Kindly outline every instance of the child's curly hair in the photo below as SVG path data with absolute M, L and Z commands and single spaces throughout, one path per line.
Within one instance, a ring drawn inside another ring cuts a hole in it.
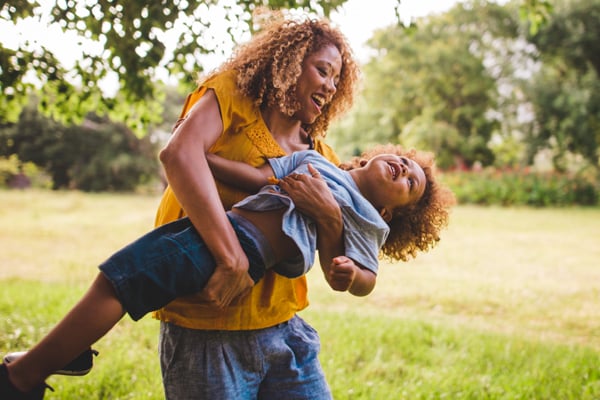
M 331 101 L 323 107 L 322 112 L 313 124 L 301 126 L 313 137 L 320 136 L 324 137 L 331 121 L 351 107 L 353 102 L 360 74 L 359 68 L 353 57 L 351 49 L 342 33 L 330 25 L 326 19 L 279 19 L 271 21 L 267 27 L 248 42 L 238 47 L 231 58 L 214 72 L 233 70 L 237 71 L 237 84 L 243 94 L 253 99 L 256 105 L 261 108 L 270 107 L 277 107 L 284 113 L 291 116 L 300 108 L 296 95 L 296 87 L 298 78 L 302 72 L 303 62 L 308 56 L 320 50 L 325 46 L 334 45 L 340 53 L 342 61 L 342 68 L 336 92 Z
M 440 230 L 448 225 L 450 207 L 455 204 L 455 197 L 451 190 L 436 180 L 434 156 L 432 153 L 417 151 L 413 149 L 405 150 L 399 145 L 388 144 L 378 146 L 365 152 L 361 156 L 353 158 L 349 161 L 341 164 L 340 169 L 349 170 L 363 166 L 368 160 L 380 154 L 393 154 L 406 157 L 411 159 L 421 166 L 426 176 L 426 187 L 423 195 L 416 204 L 397 210 L 389 223 L 390 227 L 390 232 L 381 250 L 383 256 L 389 259 L 406 261 L 412 257 L 416 257 L 417 251 L 427 251 L 435 246 L 440 239 Z

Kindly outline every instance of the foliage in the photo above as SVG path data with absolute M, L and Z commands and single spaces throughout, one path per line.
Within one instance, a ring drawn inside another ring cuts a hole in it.
M 530 39 L 535 44 L 538 51 L 537 57 L 542 64 L 538 72 L 523 87 L 533 108 L 534 120 L 525 137 L 530 160 L 540 149 L 552 149 L 554 166 L 558 171 L 567 169 L 566 154 L 580 154 L 593 165 L 600 169 L 600 53 L 597 46 L 600 41 L 600 0 L 573 0 L 557 6 L 548 23 Z
M 545 0 L 530 0 L 519 5 L 519 12 L 521 19 L 527 21 L 529 24 L 529 32 L 534 35 L 546 24 L 550 13 L 554 10 L 551 1 Z
M 461 1 L 451 10 L 414 21 L 408 27 L 395 24 L 376 33 L 370 42 L 377 54 L 364 66 L 365 86 L 352 113 L 332 127 L 328 140 L 344 159 L 376 143 L 395 142 L 436 152 L 440 167 L 483 165 L 522 167 L 532 163 L 540 152 L 552 152 L 553 167 L 559 171 L 571 170 L 570 158 L 581 156 L 594 168 L 600 169 L 600 57 L 596 46 L 600 39 L 600 0 L 571 0 L 560 2 L 541 0 L 515 0 L 499 4 L 490 0 Z M 194 84 L 192 75 L 202 70 L 202 59 L 248 37 L 248 33 L 258 30 L 270 15 L 261 11 L 270 6 L 282 13 L 288 8 L 327 16 L 348 0 L 256 1 L 231 2 L 223 0 L 200 2 L 170 0 L 158 4 L 102 0 L 85 2 L 67 1 L 55 3 L 46 9 L 35 1 L 0 3 L 0 22 L 12 24 L 29 18 L 73 34 L 73 53 L 82 53 L 73 67 L 62 65 L 51 52 L 32 43 L 19 43 L 17 48 L 0 47 L 0 125 L 3 130 L 17 120 L 31 93 L 40 87 L 38 107 L 62 125 L 74 121 L 80 125 L 90 110 L 99 115 L 125 124 L 140 136 L 147 134 L 164 119 L 168 122 L 161 129 L 167 133 L 174 120 L 160 111 L 165 105 L 179 107 L 181 100 L 175 100 L 160 80 L 175 79 L 188 90 Z M 118 80 L 120 88 L 117 94 L 107 93 L 105 85 L 108 79 Z M 223 43 L 210 44 L 227 32 Z M 218 18 L 212 13 L 222 10 Z
M 0 43 L 0 122 L 16 121 L 30 94 L 38 89 L 25 77 L 34 76 L 40 84 L 45 101 L 40 102 L 41 109 L 56 120 L 80 123 L 90 110 L 123 123 L 139 134 L 147 134 L 147 124 L 160 123 L 159 101 L 161 92 L 156 84 L 166 77 L 177 79 L 187 89 L 196 74 L 202 71 L 203 59 L 247 38 L 249 33 L 259 30 L 267 16 L 264 10 L 271 9 L 280 12 L 292 11 L 329 16 L 348 0 L 248 0 L 233 2 L 225 0 L 192 1 L 170 0 L 159 2 L 146 2 L 117 0 L 41 2 L 30 0 L 17 2 L 0 2 L 0 21 L 9 26 L 26 19 L 33 20 L 39 25 L 60 29 L 67 33 L 74 54 L 79 54 L 73 66 L 63 64 L 49 49 L 28 42 L 18 43 L 16 49 Z M 524 18 L 543 22 L 547 3 L 543 0 L 520 0 Z M 106 93 L 106 79 L 115 79 L 119 85 L 119 94 Z M 396 0 L 395 11 L 398 23 L 401 0 Z
M 197 2 L 193 1 L 169 0 L 160 2 L 116 1 L 101 0 L 84 2 L 72 1 L 55 2 L 49 11 L 36 1 L 0 2 L 0 20 L 13 24 L 24 18 L 33 18 L 43 24 L 60 28 L 74 37 L 73 51 L 81 54 L 72 68 L 64 65 L 46 48 L 38 48 L 32 43 L 20 43 L 18 49 L 11 49 L 0 45 L 0 122 L 15 121 L 21 108 L 34 87 L 26 82 L 25 76 L 33 74 L 41 84 L 44 99 L 39 103 L 43 111 L 64 122 L 81 122 L 88 112 L 93 111 L 100 115 L 107 114 L 112 120 L 121 121 L 139 133 L 150 123 L 159 123 L 159 108 L 160 91 L 157 84 L 165 74 L 176 78 L 187 86 L 192 75 L 201 72 L 203 58 L 220 50 L 225 46 L 247 37 L 248 32 L 260 29 L 260 9 L 271 7 L 276 10 L 292 9 L 317 13 L 328 16 L 347 0 L 248 0 L 236 2 L 217 0 Z M 115 78 L 120 85 L 117 97 L 105 92 L 103 85 L 107 78 Z
M 487 115 L 496 106 L 497 92 L 496 82 L 485 63 L 494 37 L 515 37 L 518 24 L 504 8 L 495 4 L 480 1 L 460 4 L 447 13 L 430 17 L 419 21 L 418 30 L 407 30 L 393 26 L 376 33 L 369 43 L 378 53 L 364 68 L 366 83 L 362 94 L 363 100 L 351 117 L 353 125 L 344 124 L 343 129 L 334 130 L 332 136 L 340 136 L 345 143 L 381 142 L 399 142 L 405 145 L 435 151 L 441 166 L 446 167 L 458 164 L 470 166 L 477 162 L 487 165 L 493 164 L 494 157 L 487 144 L 500 123 Z M 482 30 L 489 35 L 481 35 Z
M 157 176 L 158 164 L 156 157 L 156 148 L 148 138 L 138 139 L 131 131 L 121 124 L 110 123 L 105 119 L 90 115 L 82 126 L 65 126 L 39 114 L 34 105 L 24 109 L 17 124 L 7 129 L 0 130 L 0 156 L 16 155 L 21 162 L 31 162 L 42 168 L 51 176 L 53 189 L 67 188 L 88 191 L 131 191 L 141 184 L 149 181 Z
M 600 39 L 600 0 L 572 0 L 551 6 L 548 1 L 537 0 L 524 3 L 517 0 L 501 5 L 481 0 L 472 0 L 459 4 L 445 13 L 417 20 L 417 28 L 404 29 L 392 26 L 375 33 L 370 43 L 377 53 L 364 69 L 365 75 L 363 92 L 349 118 L 336 124 L 328 137 L 344 159 L 376 143 L 391 142 L 435 152 L 439 167 L 467 168 L 476 165 L 517 168 L 533 165 L 540 156 L 550 154 L 553 168 L 560 172 L 573 171 L 573 159 L 584 159 L 578 165 L 600 169 L 600 60 L 596 46 Z
M 592 69 L 600 79 L 600 54 L 597 47 L 600 30 L 600 2 L 596 0 L 571 0 L 558 3 L 553 8 L 554 12 L 549 14 L 547 23 L 538 31 L 529 38 L 542 53 L 542 57 L 557 57 L 568 63 L 572 67 L 582 74 Z
M 446 172 L 442 174 L 442 179 L 454 192 L 459 203 L 466 204 L 496 205 L 507 206 L 529 206 L 544 207 L 581 205 L 586 206 L 595 206 L 600 205 L 600 178 L 597 174 L 544 172 L 532 172 L 528 170 L 502 170 L 489 168 L 479 172 L 469 171 L 462 171 Z
M 0 157 L 0 188 L 14 188 L 23 189 L 31 187 L 38 188 L 47 189 L 51 188 L 52 184 L 50 177 L 42 170 L 32 162 L 21 162 L 15 154 L 13 154 L 8 157 Z
M 529 83 L 524 85 L 532 104 L 532 109 L 535 116 L 532 126 L 527 132 L 525 139 L 528 148 L 529 162 L 543 149 L 551 149 L 554 168 L 560 171 L 566 171 L 569 167 L 568 154 L 578 154 L 584 157 L 590 164 L 599 166 L 600 128 L 600 79 L 592 72 L 580 73 L 563 65 L 551 65 L 545 64 Z

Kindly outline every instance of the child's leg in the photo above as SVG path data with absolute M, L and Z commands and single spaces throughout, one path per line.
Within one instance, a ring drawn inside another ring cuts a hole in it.
M 214 269 L 214 260 L 187 218 L 163 226 L 150 232 L 114 254 L 100 266 L 101 272 L 83 297 L 46 337 L 24 355 L 7 364 L 10 380 L 17 389 L 26 392 L 42 382 L 51 374 L 73 360 L 111 329 L 122 318 L 126 309 L 135 321 L 152 310 L 162 307 L 179 295 L 199 292 Z
M 82 298 L 48 335 L 24 355 L 7 365 L 11 381 L 18 389 L 26 392 L 45 380 L 48 376 L 68 363 L 80 354 L 108 332 L 124 315 L 123 307 L 116 296 L 112 284 L 100 273 Z
M 20 358 L 8 364 L 11 382 L 20 390 L 27 391 L 42 382 L 45 378 L 71 361 L 109 331 L 123 317 L 125 309 L 135 321 L 147 313 L 164 306 L 177 297 L 200 292 L 215 269 L 214 259 L 187 217 L 155 229 L 114 254 L 100 266 L 101 272 L 82 299 L 42 341 Z M 262 260 L 255 249 L 249 251 L 255 255 L 251 259 Z M 241 243 L 246 248 L 245 244 L 253 241 L 246 239 Z M 258 280 L 260 275 L 251 273 L 252 277 Z

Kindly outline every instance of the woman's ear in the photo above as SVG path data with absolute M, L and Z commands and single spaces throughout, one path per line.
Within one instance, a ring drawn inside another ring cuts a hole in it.
M 381 208 L 379 213 L 386 223 L 389 223 L 392 219 L 393 216 L 391 212 L 390 212 L 385 208 Z

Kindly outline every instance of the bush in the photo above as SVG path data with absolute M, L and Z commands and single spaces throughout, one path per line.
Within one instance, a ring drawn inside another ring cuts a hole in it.
M 600 204 L 600 181 L 597 174 L 571 174 L 532 172 L 528 170 L 508 170 L 487 169 L 480 171 L 460 171 L 446 172 L 441 175 L 443 180 L 454 192 L 460 204 L 501 205 L 506 206 L 523 205 L 543 207 L 548 206 L 565 206 L 569 205 L 596 206 Z
M 52 186 L 52 182 L 49 176 L 32 162 L 21 162 L 15 154 L 8 157 L 0 157 L 0 188 L 11 188 L 22 189 L 30 187 L 47 189 Z
M 138 186 L 151 184 L 158 177 L 159 168 L 156 144 L 152 142 L 148 136 L 141 139 L 137 137 L 124 125 L 112 122 L 106 118 L 90 114 L 81 125 L 63 125 L 38 113 L 36 108 L 28 108 L 22 112 L 18 123 L 4 128 L 0 127 L 0 156 L 17 157 L 17 163 L 11 163 L 0 177 L 0 184 L 11 186 L 7 180 L 17 177 L 21 180 L 16 187 L 26 187 L 27 179 L 34 180 L 25 169 L 9 170 L 29 164 L 37 166 L 50 177 L 50 188 L 55 189 L 74 189 L 92 192 L 107 191 L 116 191 L 120 192 L 136 190 Z

